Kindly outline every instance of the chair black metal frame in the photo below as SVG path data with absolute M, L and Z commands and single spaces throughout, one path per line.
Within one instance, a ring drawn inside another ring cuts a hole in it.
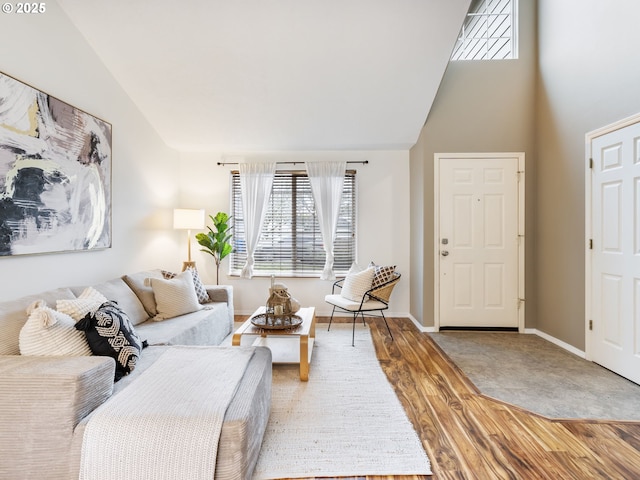
M 363 324 L 365 324 L 365 316 L 383 319 L 392 340 L 394 339 L 383 311 L 388 309 L 389 300 L 394 287 L 399 281 L 402 274 L 395 272 L 390 280 L 369 290 L 364 294 L 360 303 L 357 309 L 349 309 L 333 303 L 329 300 L 329 295 L 325 296 L 325 301 L 333 306 L 332 312 L 328 328 L 330 330 L 334 314 L 336 309 L 353 314 L 352 346 L 354 346 L 355 340 L 355 323 L 359 314 L 362 318 Z M 332 287 L 332 295 L 336 295 L 336 288 L 342 289 L 345 278 L 335 281 Z M 368 308 L 367 303 L 376 302 Z M 379 316 L 371 312 L 380 312 Z

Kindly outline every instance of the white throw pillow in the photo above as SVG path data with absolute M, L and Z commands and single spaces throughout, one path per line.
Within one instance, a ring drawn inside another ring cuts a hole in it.
M 89 346 L 84 333 L 75 329 L 75 320 L 69 316 L 46 306 L 45 301 L 39 300 L 30 305 L 27 311 L 29 316 L 19 335 L 19 346 L 21 355 L 46 356 L 91 356 L 92 352 Z
M 156 303 L 157 315 L 152 319 L 159 321 L 200 310 L 201 306 L 198 300 L 195 290 L 193 280 L 193 275 L 187 270 L 170 279 L 151 278 L 150 281 L 153 291 Z
M 77 321 L 81 320 L 89 313 L 93 313 L 104 303 L 108 301 L 106 297 L 92 287 L 87 287 L 76 299 L 68 300 L 57 300 L 56 307 L 57 311 L 68 315 Z
M 202 282 L 197 271 L 194 267 L 187 267 L 186 271 L 191 272 L 193 277 L 194 286 L 199 303 L 203 304 L 206 303 L 211 302 L 211 300 L 205 286 Z M 179 274 L 172 272 L 161 270 L 163 278 L 168 279 L 174 278 Z
M 349 273 L 346 277 L 342 289 L 340 293 L 342 297 L 356 302 L 360 302 L 367 291 L 371 289 L 373 279 L 375 272 L 375 267 L 370 267 L 360 272 L 354 273 Z

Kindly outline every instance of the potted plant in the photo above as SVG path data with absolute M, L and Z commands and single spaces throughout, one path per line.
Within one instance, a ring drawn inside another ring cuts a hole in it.
M 209 216 L 213 224 L 213 229 L 207 225 L 208 233 L 200 233 L 196 234 L 196 240 L 203 248 L 200 250 L 213 256 L 216 264 L 216 284 L 219 284 L 219 270 L 221 260 L 231 253 L 233 249 L 232 245 L 229 241 L 233 235 L 228 232 L 232 229 L 228 226 L 228 222 L 231 218 L 225 213 L 219 212 L 214 216 Z

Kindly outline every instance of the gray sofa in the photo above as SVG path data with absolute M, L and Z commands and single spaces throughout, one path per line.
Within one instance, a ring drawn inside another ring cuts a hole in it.
M 83 434 L 92 412 L 99 406 L 132 384 L 172 345 L 218 345 L 233 329 L 233 290 L 227 286 L 205 286 L 212 302 L 205 304 L 206 309 L 157 322 L 152 320 L 156 303 L 152 289 L 145 284 L 145 278 L 161 276 L 160 270 L 151 270 L 117 278 L 93 287 L 110 300 L 116 301 L 133 323 L 136 331 L 150 346 L 144 349 L 133 372 L 114 383 L 115 361 L 109 357 L 87 356 L 69 357 L 20 356 L 19 343 L 20 331 L 27 319 L 26 309 L 34 301 L 40 299 L 55 307 L 57 299 L 75 299 L 86 287 L 61 288 L 11 301 L 0 302 L 0 479 L 57 479 L 78 478 Z M 216 459 L 216 478 L 250 478 L 256 463 L 269 414 L 271 399 L 271 351 L 257 346 L 225 415 Z

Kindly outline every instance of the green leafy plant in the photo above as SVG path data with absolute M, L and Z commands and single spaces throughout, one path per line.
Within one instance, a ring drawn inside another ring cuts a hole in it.
M 209 216 L 213 224 L 213 228 L 207 225 L 208 233 L 200 233 L 196 234 L 196 241 L 203 247 L 201 251 L 212 255 L 215 261 L 216 267 L 216 284 L 219 284 L 219 276 L 220 262 L 233 251 L 232 245 L 229 241 L 233 235 L 229 233 L 232 228 L 227 225 L 231 217 L 222 212 L 218 212 L 215 216 Z

